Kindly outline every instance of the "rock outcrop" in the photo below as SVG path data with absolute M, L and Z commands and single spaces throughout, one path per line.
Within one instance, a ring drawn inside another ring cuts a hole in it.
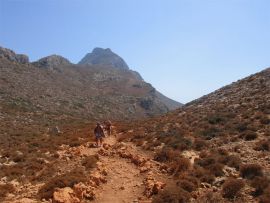
M 29 59 L 27 55 L 21 54 L 17 54 L 13 51 L 9 49 L 1 47 L 0 48 L 0 58 L 5 58 L 11 61 L 24 64 L 29 63 Z

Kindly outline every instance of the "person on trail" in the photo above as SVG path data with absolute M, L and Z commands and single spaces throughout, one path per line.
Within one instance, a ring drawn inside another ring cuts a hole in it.
M 110 120 L 107 120 L 105 123 L 105 129 L 107 133 L 107 134 L 109 137 L 112 133 L 112 124 Z
M 104 132 L 102 127 L 100 123 L 97 123 L 96 128 L 95 126 L 94 132 L 96 140 L 96 146 L 98 147 L 102 146 L 103 139 L 104 135 Z

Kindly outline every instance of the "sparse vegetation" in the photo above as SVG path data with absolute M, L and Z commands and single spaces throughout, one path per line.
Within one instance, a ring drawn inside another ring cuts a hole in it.
M 244 186 L 245 185 L 243 180 L 237 179 L 228 179 L 224 184 L 222 190 L 223 193 L 223 197 L 230 199 L 234 199 L 239 193 Z
M 181 177 L 179 182 L 177 184 L 179 187 L 186 191 L 190 193 L 196 190 L 197 190 L 198 186 L 198 180 L 194 178 L 193 178 L 186 176 L 188 177 Z
M 251 186 L 256 189 L 255 190 L 253 194 L 256 197 L 261 195 L 265 193 L 266 191 L 267 193 L 267 189 L 270 185 L 270 181 L 269 178 L 268 178 L 264 176 L 262 177 L 255 177 L 251 182 Z
M 76 183 L 83 182 L 84 182 L 87 180 L 86 176 L 82 170 L 76 169 L 78 170 L 75 170 L 59 176 L 57 176 L 51 179 L 43 186 L 41 188 L 38 193 L 40 199 L 47 199 L 52 198 L 53 192 L 54 192 L 56 188 L 73 187 Z
M 263 176 L 263 174 L 262 167 L 260 165 L 256 164 L 245 164 L 247 165 L 243 165 L 240 167 L 240 171 L 241 175 L 243 178 L 252 179 L 258 176 Z
M 162 192 L 153 198 L 153 203 L 183 203 L 188 202 L 191 197 L 190 194 L 182 189 L 179 188 L 179 189 L 175 191 L 167 190 L 162 191 Z

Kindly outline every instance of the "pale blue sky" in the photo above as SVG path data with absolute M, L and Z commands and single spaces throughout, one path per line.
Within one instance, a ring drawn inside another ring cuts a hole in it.
M 234 81 L 270 66 L 270 0 L 265 0 L 0 0 L 0 46 L 10 48 L 19 53 L 27 53 L 32 61 L 51 54 L 59 54 L 76 63 L 87 53 L 92 51 L 94 47 L 110 48 L 125 59 L 129 66 L 134 70 L 140 72 L 144 79 L 166 95 L 181 102 L 188 102 Z

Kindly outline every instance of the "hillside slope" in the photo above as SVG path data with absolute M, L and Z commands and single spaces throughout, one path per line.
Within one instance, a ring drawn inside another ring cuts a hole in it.
M 270 170 L 270 68 L 263 71 L 243 79 L 187 104 L 181 108 L 166 115 L 134 123 L 123 128 L 122 132 L 128 132 L 121 140 L 130 140 L 147 150 L 155 151 L 156 155 L 156 160 L 171 165 L 167 170 L 176 175 L 179 179 L 179 185 L 181 189 L 187 192 L 184 196 L 195 202 L 199 200 L 209 202 L 223 202 L 235 200 L 246 202 L 269 202 L 270 198 L 269 176 Z M 189 168 L 182 169 L 181 165 L 186 162 L 183 158 L 188 158 L 193 166 Z M 129 133 L 132 128 L 133 132 Z M 215 194 L 211 194 L 214 190 Z

